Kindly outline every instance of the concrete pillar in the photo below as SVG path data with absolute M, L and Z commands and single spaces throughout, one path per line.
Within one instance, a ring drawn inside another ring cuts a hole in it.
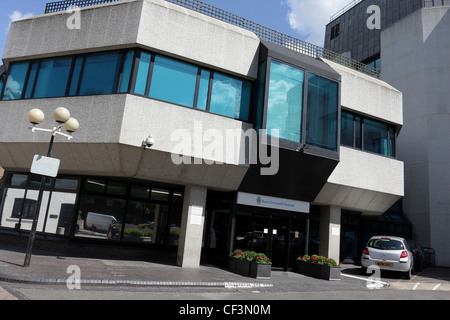
M 340 246 L 341 214 L 341 208 L 334 206 L 322 206 L 320 212 L 320 230 L 319 253 L 317 254 L 333 259 L 339 263 Z
M 188 185 L 185 188 L 180 235 L 177 259 L 177 265 L 178 265 L 184 268 L 197 268 L 200 264 L 201 251 L 205 213 L 207 191 L 206 187 Z

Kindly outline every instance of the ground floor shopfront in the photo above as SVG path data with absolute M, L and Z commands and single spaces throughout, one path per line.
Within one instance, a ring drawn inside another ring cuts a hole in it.
M 60 176 L 46 179 L 45 189 L 40 211 L 37 230 L 39 234 L 65 240 L 71 244 L 81 243 L 85 246 L 103 245 L 143 249 L 159 258 L 161 252 L 167 253 L 173 263 L 190 267 L 202 262 L 226 266 L 231 252 L 236 249 L 249 250 L 264 253 L 272 259 L 274 269 L 291 270 L 296 258 L 302 255 L 319 253 L 326 256 L 330 252 L 341 261 L 346 260 L 357 261 L 365 241 L 372 235 L 378 233 L 395 233 L 410 234 L 410 225 L 406 222 L 389 220 L 393 212 L 375 220 L 362 217 L 361 213 L 314 205 L 307 202 L 240 192 L 220 192 L 201 187 L 174 185 L 138 180 L 83 176 Z M 32 174 L 16 172 L 6 172 L 0 210 L 0 229 L 26 236 L 33 220 L 41 177 Z

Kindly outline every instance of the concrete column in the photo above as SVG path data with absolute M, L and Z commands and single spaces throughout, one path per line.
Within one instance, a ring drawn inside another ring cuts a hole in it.
M 196 268 L 200 266 L 201 249 L 205 216 L 205 211 L 207 192 L 207 188 L 198 186 L 188 185 L 185 189 L 182 215 L 181 228 L 177 259 L 177 265 L 178 265 L 184 268 Z
M 322 206 L 320 213 L 320 233 L 319 250 L 319 254 L 332 259 L 339 263 L 340 244 L 341 216 L 341 208 L 334 206 Z

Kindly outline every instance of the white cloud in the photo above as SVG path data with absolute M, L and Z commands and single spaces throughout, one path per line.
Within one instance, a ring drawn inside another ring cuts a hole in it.
M 33 13 L 23 13 L 19 11 L 14 11 L 8 15 L 10 20 L 7 26 L 6 27 L 6 33 L 8 32 L 11 24 L 14 21 L 23 19 L 28 18 L 34 15 Z
M 351 2 L 350 0 L 286 0 L 285 4 L 289 7 L 289 10 L 287 18 L 291 28 L 299 32 L 306 41 L 320 46 L 324 45 L 325 28 L 330 21 L 330 17 Z

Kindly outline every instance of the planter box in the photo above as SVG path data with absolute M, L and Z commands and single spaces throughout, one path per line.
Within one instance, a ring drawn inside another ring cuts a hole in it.
M 320 277 L 321 279 L 332 280 L 341 280 L 341 268 L 339 267 L 333 267 L 322 265 L 321 268 L 321 273 Z
M 253 278 L 260 279 L 270 279 L 271 277 L 271 269 L 272 265 L 270 264 L 265 264 L 253 262 L 251 262 L 250 265 L 250 271 L 249 276 Z
M 259 264 L 254 262 L 250 262 L 246 260 L 242 260 L 235 258 L 230 257 L 229 262 L 229 270 L 234 273 L 244 276 L 248 277 L 252 277 L 258 279 L 270 279 L 271 275 L 271 264 Z
M 296 272 L 302 274 L 306 276 L 322 279 L 329 280 L 341 280 L 341 275 L 340 277 L 341 267 L 333 267 L 297 260 L 296 267 Z
M 250 272 L 250 262 L 246 260 L 235 259 L 235 268 L 234 272 L 240 275 L 248 277 Z

